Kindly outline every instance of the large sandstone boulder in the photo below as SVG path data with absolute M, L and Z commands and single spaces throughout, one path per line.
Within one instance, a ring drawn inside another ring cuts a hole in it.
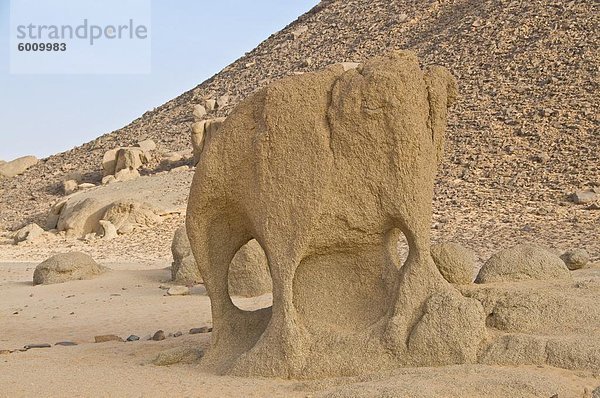
M 477 283 L 507 282 L 511 281 L 561 279 L 570 279 L 571 276 L 564 262 L 557 256 L 545 248 L 536 245 L 528 244 L 521 244 L 508 249 L 503 250 L 493 255 L 483 266 L 479 272 L 475 281 Z
M 463 284 L 473 283 L 476 257 L 474 253 L 468 249 L 460 245 L 453 243 L 439 243 L 431 246 L 431 254 L 434 261 L 442 276 L 450 283 Z
M 23 173 L 30 167 L 38 163 L 38 159 L 34 156 L 24 156 L 3 164 L 0 164 L 0 175 L 6 177 L 11 178 Z
M 78 252 L 58 254 L 49 258 L 37 266 L 34 271 L 33 280 L 33 285 L 61 283 L 74 280 L 91 279 L 99 275 L 108 269 L 96 263 L 91 256 Z
M 172 266 L 171 268 L 172 280 L 180 284 L 194 284 L 202 282 L 202 278 L 198 267 L 193 256 L 187 234 L 185 225 L 177 229 L 175 232 L 171 247 L 173 258 Z
M 15 244 L 26 241 L 32 241 L 42 236 L 45 231 L 38 225 L 34 223 L 31 223 L 16 231 L 13 237 Z
M 109 205 L 102 219 L 108 221 L 114 225 L 120 234 L 130 233 L 137 229 L 153 226 L 160 223 L 162 220 L 158 213 L 159 211 L 149 204 L 139 202 L 132 200 L 120 200 Z
M 588 252 L 584 249 L 574 249 L 564 253 L 559 257 L 562 259 L 569 270 L 575 270 L 583 268 L 588 264 L 589 260 L 589 256 Z
M 396 366 L 436 365 L 474 361 L 474 352 L 483 336 L 484 321 L 478 304 L 463 298 L 441 275 L 430 256 L 430 232 L 434 179 L 442 155 L 448 107 L 456 97 L 456 82 L 445 68 L 432 67 L 422 71 L 414 53 L 400 51 L 374 59 L 352 70 L 337 64 L 322 71 L 287 77 L 249 96 L 237 106 L 203 148 L 191 188 L 186 224 L 192 250 L 211 300 L 213 320 L 213 345 L 202 360 L 205 367 L 218 373 L 288 377 L 326 377 L 370 372 Z M 239 310 L 229 297 L 226 265 L 250 238 L 257 238 L 267 255 L 273 288 L 273 307 L 252 312 Z M 410 252 L 404 265 L 399 264 L 395 249 L 401 232 L 408 237 Z
M 106 211 L 107 203 L 92 197 L 79 201 L 75 200 L 67 201 L 62 205 L 56 227 L 58 231 L 65 231 L 68 237 L 82 237 L 90 233 L 101 233 L 102 229 L 99 223 Z

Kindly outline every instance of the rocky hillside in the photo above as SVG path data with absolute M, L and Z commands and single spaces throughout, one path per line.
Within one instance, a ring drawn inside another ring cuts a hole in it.
M 227 94 L 231 96 L 230 104 L 218 110 L 218 116 L 226 116 L 235 104 L 270 81 L 290 74 L 318 69 L 335 62 L 346 61 L 358 62 L 393 49 L 413 49 L 425 64 L 441 64 L 450 69 L 459 81 L 461 96 L 451 115 L 445 158 L 437 183 L 434 226 L 437 239 L 453 240 L 465 243 L 484 253 L 515 241 L 537 241 L 555 247 L 586 246 L 594 258 L 600 257 L 600 243 L 597 238 L 600 215 L 598 203 L 574 204 L 567 198 L 571 191 L 600 188 L 599 61 L 600 2 L 587 0 L 436 0 L 331 0 L 322 2 L 312 10 L 204 83 L 140 117 L 127 126 L 67 152 L 51 156 L 16 178 L 0 180 L 0 227 L 12 229 L 26 222 L 42 218 L 52 203 L 61 196 L 59 184 L 61 175 L 74 170 L 84 172 L 88 181 L 99 181 L 101 158 L 106 150 L 152 137 L 160 147 L 176 150 L 188 148 L 193 105 L 203 100 Z

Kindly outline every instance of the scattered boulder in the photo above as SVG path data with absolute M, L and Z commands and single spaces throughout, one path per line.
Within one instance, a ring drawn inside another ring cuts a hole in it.
M 207 112 L 205 107 L 202 105 L 198 104 L 193 107 L 193 115 L 196 120 L 200 120 L 205 116 Z
M 13 238 L 15 244 L 26 241 L 32 241 L 39 237 L 43 235 L 45 231 L 35 223 L 31 223 L 15 232 Z
M 66 231 L 67 236 L 82 237 L 90 233 L 101 233 L 101 228 L 99 223 L 106 211 L 106 204 L 95 198 L 90 197 L 83 200 L 70 200 L 63 204 L 57 224 L 58 231 Z
M 585 267 L 589 261 L 589 256 L 588 252 L 584 249 L 575 249 L 566 252 L 560 256 L 569 270 L 575 270 L 580 269 Z
M 115 174 L 124 169 L 137 170 L 142 166 L 144 157 L 145 155 L 141 148 L 119 148 L 116 154 Z
M 80 252 L 72 252 L 54 255 L 37 266 L 34 271 L 33 280 L 33 285 L 62 283 L 67 281 L 91 279 L 107 271 L 107 268 L 96 263 L 91 256 Z
M 562 259 L 543 247 L 530 244 L 521 244 L 508 249 L 503 250 L 493 255 L 483 266 L 479 272 L 475 281 L 477 283 L 487 283 L 529 280 L 566 279 L 572 278 Z
M 119 171 L 115 173 L 114 178 L 115 181 L 121 181 L 119 182 L 129 181 L 140 177 L 140 173 L 137 169 L 133 169 L 127 168 L 125 169 L 119 170 Z M 107 181 L 108 184 L 111 181 Z
M 171 349 L 161 352 L 153 359 L 152 363 L 157 366 L 166 366 L 181 363 L 193 363 L 199 360 L 203 357 L 204 353 L 201 349 L 197 348 L 179 347 Z
M 135 341 L 139 341 L 140 339 L 140 337 L 136 335 L 131 335 L 127 337 L 126 341 L 131 342 Z
M 102 166 L 104 172 L 104 176 L 113 175 L 115 174 L 116 162 L 118 147 L 117 149 L 113 149 L 109 150 L 103 155 Z
M 591 190 L 587 190 L 589 191 L 578 191 L 574 192 L 571 196 L 571 199 L 574 203 L 579 204 L 586 204 L 594 202 L 598 199 L 598 194 Z
M 167 292 L 168 296 L 178 296 L 187 295 L 190 293 L 190 289 L 188 287 L 184 286 L 174 286 L 170 288 L 169 288 Z
M 213 111 L 216 107 L 216 105 L 217 101 L 214 99 L 207 99 L 205 102 L 205 107 L 208 112 L 209 112 Z
M 219 108 L 220 109 L 228 105 L 230 100 L 230 96 L 226 94 L 222 96 L 220 96 L 217 100 L 217 104 L 216 102 L 217 108 Z
M 157 214 L 158 210 L 146 203 L 137 202 L 132 200 L 119 200 L 110 205 L 101 219 L 111 222 L 116 228 L 119 234 L 123 234 L 132 232 L 136 229 L 142 228 L 155 225 L 162 221 L 161 217 Z
M 202 283 L 202 279 L 200 273 L 193 256 L 187 234 L 185 225 L 176 230 L 172 242 L 171 249 L 173 257 L 173 261 L 171 269 L 172 280 L 178 283 L 187 284 L 191 284 Z
M 253 297 L 262 295 L 272 291 L 272 282 L 266 256 L 259 243 L 253 239 L 241 248 L 234 257 L 230 265 L 228 280 L 228 287 L 230 295 L 246 297 Z
M 101 226 L 103 230 L 102 237 L 102 239 L 106 240 L 110 240 L 115 238 L 118 236 L 118 232 L 116 227 L 110 221 L 106 220 L 100 220 L 99 223 Z
M 147 140 L 140 141 L 137 145 L 143 152 L 148 153 L 152 151 L 156 150 L 157 146 L 155 142 L 151 139 L 147 139 Z
M 63 181 L 62 186 L 64 194 L 69 195 L 73 193 L 79 188 L 78 184 L 76 180 L 66 180 L 68 181 Z
M 468 284 L 473 283 L 476 257 L 474 253 L 468 249 L 460 245 L 453 243 L 441 243 L 432 245 L 431 250 L 432 257 L 438 269 L 444 278 L 450 283 L 463 284 Z
M 426 303 L 424 309 L 424 314 L 418 323 L 411 332 L 408 344 L 416 358 L 417 362 L 421 360 L 423 365 L 434 363 L 447 364 L 472 363 L 476 362 L 480 342 L 486 337 L 485 320 L 485 314 L 482 304 L 477 300 L 464 297 L 456 291 L 440 293 L 434 293 Z
M 101 343 L 113 341 L 123 342 L 123 340 L 122 338 L 118 336 L 113 334 L 108 334 L 110 335 L 103 335 L 95 336 L 95 343 Z
M 38 159 L 34 156 L 24 156 L 3 164 L 0 164 L 0 175 L 9 178 L 11 178 L 21 174 L 29 168 L 34 165 L 38 163 Z

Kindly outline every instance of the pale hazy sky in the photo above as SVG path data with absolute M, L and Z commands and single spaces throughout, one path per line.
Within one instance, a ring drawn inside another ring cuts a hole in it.
M 28 154 L 44 157 L 67 150 L 127 124 L 147 111 L 196 86 L 257 45 L 271 34 L 281 29 L 318 3 L 318 0 L 240 0 L 236 1 L 152 0 L 152 21 L 151 28 L 152 50 L 151 73 L 140 75 L 19 75 L 9 73 L 9 26 L 10 0 L 0 0 L 0 51 L 3 55 L 0 64 L 0 160 L 8 160 Z

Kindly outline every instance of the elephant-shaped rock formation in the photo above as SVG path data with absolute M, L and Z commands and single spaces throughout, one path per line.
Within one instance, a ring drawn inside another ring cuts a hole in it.
M 236 107 L 215 135 L 205 142 L 190 193 L 186 225 L 193 252 L 211 299 L 214 329 L 212 347 L 202 361 L 209 368 L 222 374 L 309 378 L 356 374 L 401 366 L 426 366 L 475 361 L 478 346 L 485 335 L 484 313 L 480 302 L 462 296 L 442 278 L 430 255 L 430 231 L 434 178 L 442 155 L 448 108 L 456 98 L 456 82 L 446 69 L 434 66 L 422 71 L 414 53 L 399 51 L 371 60 L 352 70 L 336 64 L 322 71 L 285 78 L 253 94 Z M 234 305 L 228 293 L 228 266 L 239 248 L 254 237 L 266 252 L 273 285 L 273 306 L 255 311 L 242 311 Z M 401 265 L 395 245 L 403 232 L 410 248 L 407 260 Z

